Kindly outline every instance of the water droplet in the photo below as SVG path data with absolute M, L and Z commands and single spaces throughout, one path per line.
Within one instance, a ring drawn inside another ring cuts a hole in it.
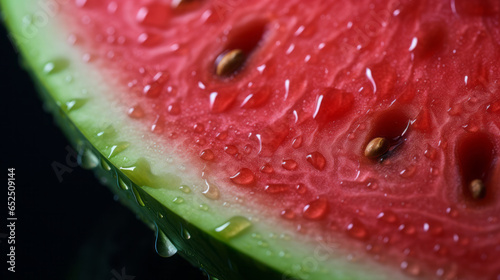
M 138 119 L 144 117 L 145 114 L 141 106 L 140 105 L 136 105 L 128 109 L 128 114 L 131 118 Z
M 226 222 L 215 229 L 215 232 L 217 232 L 219 236 L 220 236 L 225 239 L 230 239 L 235 237 L 241 234 L 253 224 L 246 218 L 240 216 L 236 216 L 231 218 Z
M 205 179 L 206 188 L 202 193 L 204 196 L 210 199 L 215 200 L 219 199 L 220 195 L 219 188 L 214 184 L 210 183 L 206 180 Z
M 302 195 L 306 193 L 307 191 L 307 187 L 302 184 L 298 184 L 296 187 L 297 193 Z
M 282 167 L 285 169 L 290 171 L 295 170 L 299 167 L 298 166 L 297 162 L 291 159 L 286 159 L 282 161 Z
M 386 210 L 384 211 L 379 213 L 377 217 L 378 220 L 381 221 L 392 224 L 396 223 L 398 220 L 396 214 L 390 210 Z
M 55 59 L 46 63 L 43 67 L 43 72 L 46 74 L 54 74 L 59 72 L 65 69 L 69 66 L 69 61 L 65 59 L 59 58 L 60 59 Z
M 240 106 L 242 108 L 246 109 L 250 109 L 257 108 L 265 104 L 265 103 L 269 98 L 272 94 L 272 90 L 268 87 L 264 87 L 252 92 L 252 93 L 248 94 Z
M 141 7 L 138 11 L 136 17 L 137 22 L 143 25 L 153 27 L 162 28 L 166 26 L 169 20 L 169 8 L 165 5 L 158 3 L 152 3 L 148 5 Z
M 163 132 L 164 128 L 164 123 L 163 119 L 161 115 L 157 115 L 152 125 L 151 126 L 151 132 L 159 133 Z
M 248 145 L 245 145 L 244 149 L 243 150 L 244 153 L 248 155 L 249 154 L 250 154 L 252 150 L 252 146 Z
M 78 163 L 82 168 L 87 169 L 93 169 L 98 166 L 99 162 L 99 157 L 90 149 L 84 148 L 86 149 L 82 149 L 78 155 Z
M 121 142 L 119 143 L 111 146 L 110 149 L 109 153 L 107 157 L 110 158 L 111 158 L 117 155 L 126 149 L 130 146 L 130 143 L 128 142 Z
M 204 125 L 200 123 L 196 123 L 193 127 L 194 132 L 199 133 L 203 132 L 205 130 Z
M 265 191 L 268 193 L 274 194 L 279 193 L 287 192 L 290 188 L 289 189 L 289 185 L 283 184 L 269 184 L 265 186 Z
M 136 201 L 138 205 L 139 205 L 144 208 L 145 204 L 140 194 L 138 189 L 136 189 L 138 188 L 132 185 L 132 190 Z
M 119 178 L 118 181 L 119 186 L 121 189 L 127 191 L 125 190 L 129 190 L 130 187 L 129 186 L 122 178 Z
M 206 140 L 203 138 L 199 138 L 195 140 L 195 144 L 199 146 L 204 146 L 206 144 Z
M 88 100 L 86 99 L 74 99 L 67 102 L 66 102 L 61 106 L 64 111 L 69 112 L 76 110 L 80 108 L 87 103 Z
M 210 107 L 211 111 L 215 113 L 220 113 L 225 111 L 229 109 L 234 101 L 237 95 L 238 90 L 237 92 L 233 89 L 221 89 L 217 92 L 213 92 L 209 94 Z
M 332 88 L 327 88 L 321 89 L 314 90 L 312 94 L 317 96 L 315 111 L 312 117 L 317 120 L 321 124 L 326 124 L 336 120 L 344 116 L 347 112 L 351 110 L 354 102 L 354 98 L 352 94 L 344 91 Z
M 402 261 L 400 265 L 401 269 L 406 273 L 412 276 L 417 276 L 419 275 L 421 271 L 419 266 L 416 264 L 412 262 L 408 261 Z
M 181 185 L 179 188 L 179 190 L 180 190 L 184 193 L 188 194 L 191 193 L 191 188 L 190 190 L 189 186 L 185 185 Z
M 183 237 L 188 240 L 191 239 L 191 235 L 188 230 L 184 229 L 183 232 Z
M 184 202 L 184 198 L 180 197 L 176 197 L 171 201 L 174 202 L 176 204 L 182 204 Z
M 324 156 L 320 153 L 318 152 L 314 152 L 309 154 L 306 156 L 307 161 L 315 168 L 320 171 L 323 170 L 326 164 L 326 160 Z
M 227 154 L 231 155 L 235 155 L 238 151 L 238 148 L 236 146 L 232 145 L 229 145 L 225 146 L 224 150 Z
M 156 251 L 160 256 L 165 258 L 170 257 L 171 257 L 177 253 L 177 249 L 168 238 L 163 231 L 159 230 L 157 226 L 156 231 L 156 236 L 155 247 Z
M 162 86 L 157 83 L 150 83 L 152 84 L 148 84 L 143 88 L 143 92 L 144 96 L 151 98 L 155 98 L 159 96 L 162 90 Z
M 416 227 L 410 224 L 401 224 L 398 229 L 402 232 L 407 235 L 414 235 L 416 232 Z
M 282 210 L 280 214 L 281 214 L 281 217 L 286 218 L 284 219 L 290 220 L 294 219 L 296 216 L 295 212 L 293 210 L 289 209 L 284 209 L 286 210 Z
M 301 147 L 303 142 L 303 136 L 297 136 L 297 137 L 293 139 L 292 146 L 295 149 L 297 149 Z
M 200 154 L 200 158 L 206 161 L 213 161 L 215 159 L 215 155 L 211 149 L 205 149 L 207 150 L 203 150 Z
M 154 34 L 150 33 L 142 33 L 137 37 L 137 41 L 141 46 L 148 47 L 152 47 L 157 45 L 160 44 L 163 39 L 161 35 Z
M 250 169 L 246 168 L 242 168 L 234 175 L 230 177 L 231 181 L 236 184 L 241 185 L 252 185 L 254 182 L 255 184 L 255 176 L 253 172 Z
M 314 220 L 320 219 L 324 217 L 327 212 L 328 208 L 328 202 L 325 198 L 319 197 L 318 198 L 306 205 L 303 209 L 303 217 L 307 219 Z
M 268 163 L 264 164 L 260 169 L 260 172 L 267 174 L 272 174 L 274 171 L 274 169 L 270 163 Z
M 347 225 L 346 231 L 349 236 L 356 239 L 363 240 L 364 240 L 368 238 L 368 232 L 366 228 L 363 223 L 361 223 L 358 219 L 354 218 L 351 223 Z
M 222 141 L 226 139 L 228 135 L 228 132 L 227 131 L 223 131 L 218 133 L 217 132 L 216 139 Z
M 104 158 L 101 158 L 101 165 L 103 169 L 107 171 L 111 171 L 111 167 Z
M 209 207 L 207 205 L 203 204 L 202 204 L 200 205 L 199 206 L 200 210 L 205 211 L 205 212 L 209 210 Z
M 170 115 L 179 115 L 181 112 L 181 107 L 179 103 L 175 102 L 168 105 L 167 110 Z

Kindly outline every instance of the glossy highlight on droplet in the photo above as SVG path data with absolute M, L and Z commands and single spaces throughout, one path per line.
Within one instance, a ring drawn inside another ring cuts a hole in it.
M 246 218 L 241 216 L 237 216 L 230 218 L 228 221 L 221 225 L 215 228 L 215 232 L 220 236 L 225 239 L 231 239 L 236 237 L 240 235 L 246 230 L 251 227 L 252 223 Z
M 244 185 L 246 186 L 254 184 L 256 179 L 255 175 L 250 169 L 246 168 L 241 168 L 237 173 L 230 177 L 231 181 L 236 184 L 240 185 Z

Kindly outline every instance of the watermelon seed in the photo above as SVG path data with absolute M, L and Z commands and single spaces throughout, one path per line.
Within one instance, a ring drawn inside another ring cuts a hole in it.
M 470 199 L 475 200 L 483 199 L 490 195 L 486 193 L 486 183 L 491 175 L 495 173 L 493 170 L 493 165 L 496 151 L 492 140 L 488 134 L 481 132 L 477 132 L 473 133 L 466 133 L 459 139 L 456 148 L 456 153 L 458 160 L 458 164 L 459 170 L 463 184 L 463 194 Z
M 240 49 L 234 49 L 219 55 L 216 61 L 216 75 L 223 77 L 227 77 L 232 75 L 236 73 L 243 65 L 246 59 L 244 52 Z
M 390 147 L 389 142 L 386 138 L 382 137 L 377 137 L 373 139 L 372 139 L 367 145 L 364 152 L 365 157 L 373 159 L 378 158 L 382 156 L 386 153 L 387 153 Z
M 481 199 L 485 197 L 486 192 L 486 188 L 482 180 L 478 179 L 474 179 L 469 185 L 469 190 L 471 194 L 474 199 Z

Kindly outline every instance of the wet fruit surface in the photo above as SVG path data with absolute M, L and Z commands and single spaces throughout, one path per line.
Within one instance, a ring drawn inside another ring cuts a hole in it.
M 163 139 L 175 143 L 179 155 L 190 159 L 194 166 L 207 173 L 205 196 L 216 201 L 222 194 L 245 195 L 245 204 L 259 208 L 293 228 L 300 228 L 299 234 L 320 233 L 325 240 L 340 236 L 349 242 L 348 248 L 359 255 L 375 259 L 412 276 L 449 279 L 460 277 L 474 279 L 495 279 L 500 273 L 500 191 L 500 102 L 500 4 L 496 1 L 478 1 L 472 6 L 466 0 L 434 1 L 360 1 L 355 4 L 342 1 L 190 1 L 120 1 L 71 2 L 64 7 L 72 34 L 85 39 L 73 42 L 76 47 L 92 55 L 88 62 L 100 66 L 110 82 L 128 90 L 108 93 L 116 96 L 131 120 L 142 124 Z M 248 221 L 241 220 L 220 228 L 219 232 L 230 235 L 246 229 Z M 56 66 L 47 65 L 47 72 L 55 72 Z

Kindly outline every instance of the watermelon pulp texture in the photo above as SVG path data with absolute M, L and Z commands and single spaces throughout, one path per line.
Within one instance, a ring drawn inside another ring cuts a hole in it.
M 78 50 L 82 61 L 97 68 L 106 83 L 116 87 L 116 91 L 98 92 L 112 100 L 108 106 L 142 129 L 135 133 L 169 144 L 148 149 L 167 150 L 184 161 L 202 183 L 203 194 L 212 204 L 227 204 L 248 211 L 250 218 L 236 218 L 236 224 L 259 223 L 278 224 L 293 231 L 295 239 L 318 241 L 349 252 L 344 258 L 354 262 L 360 259 L 422 278 L 473 278 L 496 279 L 500 274 L 500 237 L 499 206 L 500 166 L 498 159 L 500 144 L 500 102 L 498 85 L 500 57 L 500 4 L 495 1 L 359 1 L 354 3 L 339 1 L 191 1 L 175 5 L 167 1 L 112 1 L 82 0 L 60 5 L 68 45 Z M 120 169 L 137 184 L 157 188 L 162 180 L 148 170 L 147 157 Z M 245 61 L 227 75 L 217 75 L 218 66 L 225 53 L 240 49 Z M 387 140 L 387 147 L 379 157 L 367 158 L 363 153 L 370 141 L 379 136 Z M 113 146 L 108 156 L 112 158 L 130 146 L 129 141 Z M 66 59 L 55 57 L 47 73 L 67 63 Z M 476 197 L 470 187 L 473 180 L 480 180 L 482 194 Z M 164 157 L 165 165 L 172 159 Z

